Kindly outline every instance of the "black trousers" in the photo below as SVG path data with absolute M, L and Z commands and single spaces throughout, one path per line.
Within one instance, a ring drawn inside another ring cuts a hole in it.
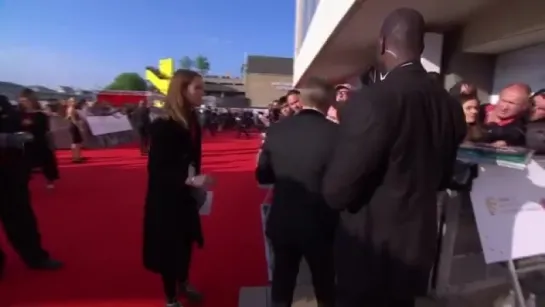
M 148 153 L 149 149 L 149 131 L 148 127 L 140 127 L 139 129 L 138 127 L 138 131 L 140 142 L 140 151 L 143 155 L 144 154 Z
M 301 261 L 304 257 L 308 265 L 312 276 L 312 282 L 319 307 L 327 307 L 334 306 L 335 296 L 335 274 L 333 258 L 333 242 L 327 240 L 319 243 L 303 243 L 299 244 L 287 243 L 289 244 L 272 242 L 274 254 L 274 263 L 271 299 L 274 307 L 287 307 L 291 306 Z
M 38 230 L 37 221 L 31 205 L 30 193 L 28 187 L 28 180 L 29 176 L 28 169 L 12 167 L 0 167 L 0 220 L 3 226 L 6 236 L 13 247 L 25 263 L 30 266 L 36 265 L 49 258 L 48 253 L 41 247 L 41 237 Z
M 189 278 L 189 272 L 191 263 L 192 249 L 192 243 L 188 242 L 186 248 L 182 249 L 184 252 L 180 257 L 180 264 L 177 270 L 169 271 L 162 272 L 161 275 L 163 286 L 164 293 L 167 300 L 172 300 L 176 298 L 177 294 L 177 287 L 182 284 L 187 283 Z

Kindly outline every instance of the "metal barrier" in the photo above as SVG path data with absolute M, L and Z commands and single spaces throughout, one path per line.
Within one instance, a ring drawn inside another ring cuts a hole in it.
M 119 132 L 97 136 L 92 135 L 89 131 L 89 128 L 82 132 L 83 141 L 83 148 L 106 148 L 134 142 L 137 140 L 137 135 L 134 130 Z M 71 138 L 69 130 L 70 122 L 62 117 L 52 116 L 50 119 L 51 135 L 55 148 L 60 149 L 69 149 L 71 146 Z
M 440 209 L 439 230 L 439 253 L 429 293 L 432 297 L 443 298 L 464 295 L 502 285 L 511 285 L 512 291 L 503 299 L 502 306 L 509 307 L 534 307 L 536 298 L 533 293 L 528 293 L 528 300 L 526 300 L 519 280 L 530 273 L 545 270 L 545 257 L 533 257 L 521 260 L 513 260 L 503 263 L 486 264 L 482 250 L 474 215 L 469 192 L 449 192 L 441 193 L 438 199 L 438 205 Z

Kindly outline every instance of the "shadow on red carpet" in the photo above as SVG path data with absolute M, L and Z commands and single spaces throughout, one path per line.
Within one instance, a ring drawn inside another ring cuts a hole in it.
M 43 179 L 39 173 L 31 182 L 33 205 L 38 218 L 44 245 L 54 257 L 64 262 L 67 267 L 57 272 L 38 272 L 28 270 L 10 248 L 4 237 L 0 234 L 0 246 L 7 251 L 8 259 L 5 277 L 0 283 L 0 307 L 85 307 L 89 306 L 106 307 L 141 307 L 164 306 L 159 277 L 144 270 L 141 263 L 141 249 L 143 206 L 146 182 L 145 158 L 141 157 L 134 146 L 121 148 L 85 151 L 89 161 L 84 164 L 70 164 L 69 152 L 58 151 L 61 179 L 54 190 L 47 190 Z M 265 285 L 267 281 L 259 207 L 264 193 L 257 188 L 253 174 L 259 139 L 236 139 L 228 134 L 213 138 L 207 137 L 203 143 L 204 171 L 213 173 L 218 180 L 214 193 L 214 201 L 210 215 L 202 218 L 205 235 L 205 248 L 195 252 L 191 280 L 206 296 L 203 307 L 238 307 L 238 295 L 240 287 Z

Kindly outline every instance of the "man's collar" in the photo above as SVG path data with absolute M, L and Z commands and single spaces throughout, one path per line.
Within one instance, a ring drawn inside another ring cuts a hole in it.
M 410 66 L 415 64 L 415 61 L 411 61 L 399 65 L 394 68 L 386 73 L 387 74 L 382 75 L 382 73 L 379 74 L 380 80 L 381 81 L 385 80 L 387 77 L 391 72 L 396 70 L 400 68 Z

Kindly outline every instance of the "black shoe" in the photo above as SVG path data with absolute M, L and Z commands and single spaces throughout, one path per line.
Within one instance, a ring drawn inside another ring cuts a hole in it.
M 30 269 L 37 270 L 58 270 L 62 268 L 63 267 L 63 263 L 59 261 L 52 259 L 47 259 L 40 262 L 31 264 L 28 265 Z
M 197 290 L 192 286 L 186 283 L 181 283 L 179 287 L 179 291 L 180 295 L 186 298 L 191 303 L 198 303 L 202 302 L 203 298 L 203 295 Z

